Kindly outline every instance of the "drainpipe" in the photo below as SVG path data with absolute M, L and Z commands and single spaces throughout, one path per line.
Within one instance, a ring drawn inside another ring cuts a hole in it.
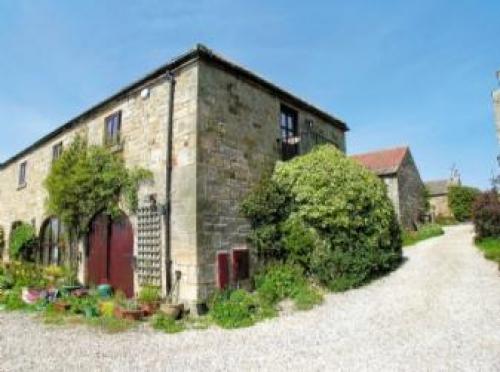
M 167 137 L 166 160 L 166 196 L 164 213 L 165 225 L 166 263 L 166 283 L 167 295 L 171 292 L 172 285 L 171 268 L 172 264 L 171 257 L 171 246 L 170 242 L 171 228 L 171 192 L 172 158 L 172 152 L 173 120 L 174 99 L 175 85 L 175 80 L 174 75 L 170 70 L 166 74 L 167 83 L 169 87 L 169 96 L 167 118 L 167 124 L 166 133 Z

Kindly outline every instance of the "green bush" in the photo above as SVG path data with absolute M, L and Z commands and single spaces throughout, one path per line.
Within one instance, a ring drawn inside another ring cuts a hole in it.
M 131 211 L 135 211 L 138 202 L 137 193 L 140 183 L 151 179 L 153 175 L 150 171 L 140 168 L 130 170 L 126 168 L 124 161 L 107 147 L 95 146 L 88 146 L 86 141 L 78 136 L 73 143 L 63 152 L 61 156 L 52 166 L 49 174 L 43 183 L 48 193 L 47 206 L 49 214 L 59 216 L 63 224 L 68 227 L 72 234 L 81 235 L 87 231 L 91 219 L 98 213 L 103 211 L 113 217 L 118 217 L 120 213 L 120 201 L 122 197 Z
M 500 238 L 488 237 L 490 238 L 478 239 L 475 244 L 483 251 L 485 258 L 498 262 L 500 265 Z
M 138 301 L 142 303 L 147 303 L 147 304 L 156 302 L 160 301 L 161 297 L 160 293 L 160 289 L 158 286 L 152 285 L 146 285 L 141 288 L 141 289 L 138 296 Z
M 277 165 L 272 176 L 262 182 L 242 203 L 242 212 L 251 221 L 252 230 L 249 236 L 250 243 L 256 247 L 261 258 L 266 259 L 272 258 L 299 264 L 304 268 L 306 275 L 312 274 L 332 290 L 343 290 L 360 285 L 368 280 L 396 267 L 401 262 L 401 234 L 394 209 L 387 195 L 385 185 L 372 173 L 330 145 L 324 145 L 305 155 Z
M 440 225 L 434 224 L 429 224 L 421 226 L 418 231 L 403 231 L 403 246 L 409 246 L 415 244 L 420 241 L 428 239 L 434 237 L 439 236 L 444 234 L 444 231 Z
M 457 221 L 462 222 L 470 220 L 472 216 L 472 207 L 474 202 L 476 198 L 480 193 L 478 189 L 470 187 L 464 186 L 450 186 L 448 194 L 448 205 L 454 216 Z
M 476 234 L 478 238 L 495 237 L 500 238 L 500 201 L 498 193 L 494 190 L 483 193 L 477 197 L 473 207 L 473 220 Z
M 161 331 L 167 333 L 177 333 L 186 329 L 183 324 L 174 320 L 170 317 L 160 314 L 156 314 L 153 318 L 151 323 L 153 328 Z
M 297 308 L 301 310 L 312 308 L 314 305 L 322 302 L 322 296 L 320 292 L 312 287 L 303 274 L 303 270 L 300 266 L 287 264 L 277 264 L 268 266 L 262 273 L 256 275 L 255 280 L 256 290 L 259 297 L 263 302 L 272 305 L 286 298 L 293 299 Z
M 244 290 L 238 290 L 221 292 L 216 294 L 211 302 L 209 314 L 215 323 L 220 326 L 227 329 L 246 327 L 253 325 L 257 321 L 275 315 L 275 310 L 271 307 L 264 303 L 260 303 L 258 297 Z
M 10 238 L 9 247 L 9 254 L 11 259 L 15 259 L 32 260 L 35 248 L 38 246 L 38 240 L 37 235 L 33 226 L 29 224 L 25 223 L 20 223 L 13 231 Z

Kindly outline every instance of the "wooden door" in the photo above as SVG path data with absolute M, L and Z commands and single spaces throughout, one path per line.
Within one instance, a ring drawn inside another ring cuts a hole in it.
M 109 246 L 109 283 L 113 288 L 122 290 L 128 297 L 133 297 L 134 293 L 133 278 L 133 230 L 129 219 L 124 215 L 112 222 L 110 231 Z
M 91 285 L 97 285 L 108 282 L 108 249 L 109 241 L 108 237 L 109 233 L 109 218 L 104 214 L 100 214 L 94 218 L 91 224 L 89 239 L 89 250 L 87 263 L 88 283 Z
M 95 217 L 91 225 L 89 240 L 88 271 L 88 283 L 98 285 L 98 284 L 107 283 L 111 285 L 115 291 L 120 290 L 124 292 L 127 297 L 133 297 L 134 293 L 133 272 L 133 230 L 129 219 L 124 215 L 112 221 L 108 216 L 101 214 Z

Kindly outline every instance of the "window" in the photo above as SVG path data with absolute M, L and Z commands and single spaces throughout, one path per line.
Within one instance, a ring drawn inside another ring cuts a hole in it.
M 63 150 L 63 146 L 62 142 L 59 143 L 53 146 L 52 153 L 52 158 L 53 162 L 60 158 L 61 155 Z
M 292 158 L 298 154 L 298 141 L 299 143 L 298 134 L 298 115 L 296 111 L 286 106 L 281 106 L 280 125 L 281 136 L 282 150 L 282 156 L 283 160 L 287 160 Z
M 26 177 L 27 163 L 26 161 L 20 164 L 19 172 L 18 185 L 20 187 L 22 187 L 26 186 Z
M 121 126 L 121 110 L 109 116 L 105 119 L 105 145 L 116 145 L 120 144 Z
M 40 243 L 37 251 L 35 255 L 36 262 L 45 265 L 60 265 L 68 261 L 68 250 L 67 252 L 68 245 L 65 236 L 64 227 L 58 219 L 54 217 L 47 219 L 42 226 L 40 238 Z

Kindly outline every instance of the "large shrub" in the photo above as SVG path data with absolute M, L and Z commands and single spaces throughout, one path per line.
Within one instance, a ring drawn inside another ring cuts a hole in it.
M 252 231 L 249 236 L 250 242 L 256 247 L 261 258 L 270 258 L 300 264 L 307 274 L 312 274 L 332 290 L 343 290 L 359 285 L 373 277 L 394 268 L 401 261 L 401 234 L 394 210 L 383 183 L 373 174 L 330 145 L 324 145 L 308 154 L 277 165 L 272 176 L 261 183 L 242 204 L 242 211 L 252 222 Z
M 34 228 L 31 224 L 21 223 L 13 230 L 10 237 L 9 248 L 9 255 L 11 259 L 31 260 L 33 255 L 34 251 L 38 244 L 38 240 L 36 232 Z
M 104 211 L 113 217 L 120 215 L 120 202 L 122 198 L 126 201 L 127 207 L 133 212 L 137 206 L 137 193 L 140 182 L 151 179 L 152 173 L 142 168 L 127 169 L 122 158 L 114 153 L 108 147 L 96 146 L 88 146 L 84 139 L 78 136 L 69 147 L 53 165 L 44 185 L 48 192 L 47 207 L 49 214 L 57 215 L 72 233 L 79 235 L 87 230 L 90 221 L 97 212 Z
M 500 202 L 498 193 L 494 190 L 483 193 L 477 197 L 473 205 L 473 210 L 472 214 L 476 233 L 478 238 L 495 237 L 500 238 Z
M 448 201 L 449 207 L 453 214 L 456 220 L 462 222 L 470 220 L 472 217 L 472 206 L 476 198 L 481 192 L 477 189 L 472 187 L 462 186 L 450 186 L 448 194 Z

